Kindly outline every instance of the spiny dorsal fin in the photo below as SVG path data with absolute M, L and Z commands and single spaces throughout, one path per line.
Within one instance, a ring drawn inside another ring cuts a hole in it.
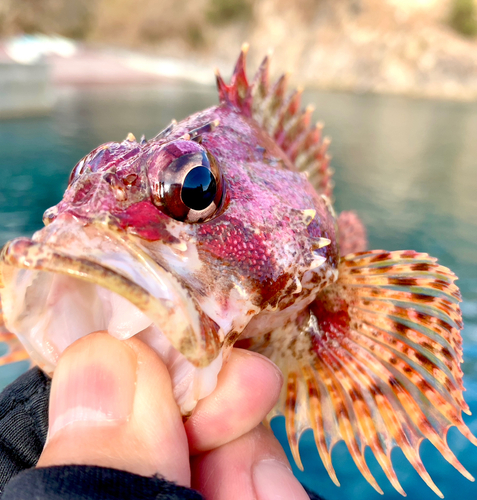
M 258 123 L 277 143 L 289 157 L 299 171 L 306 172 L 318 193 L 331 197 L 333 185 L 331 179 L 332 172 L 329 166 L 330 157 L 327 152 L 330 139 L 322 138 L 322 124 L 310 125 L 313 110 L 310 106 L 303 110 L 301 106 L 301 99 L 302 89 L 297 89 L 287 93 L 287 85 L 288 75 L 284 74 L 274 84 L 270 84 L 269 77 L 269 68 L 270 54 L 265 57 L 251 83 L 248 82 L 246 71 L 246 57 L 248 49 L 248 45 L 244 43 L 228 86 L 217 71 L 216 76 L 220 103 L 236 107 L 246 116 L 254 118 Z

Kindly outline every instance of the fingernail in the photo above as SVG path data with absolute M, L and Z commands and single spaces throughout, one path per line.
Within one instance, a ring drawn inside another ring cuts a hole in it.
M 253 468 L 252 478 L 256 496 L 258 500 L 309 500 L 309 497 L 290 469 L 283 463 L 273 459 L 258 462 Z
M 259 358 L 262 363 L 268 367 L 272 368 L 280 382 L 283 383 L 283 374 L 280 369 L 275 363 L 265 356 L 256 352 L 242 349 L 235 349 L 240 354 L 245 357 L 250 357 Z
M 49 428 L 48 439 L 52 438 L 59 430 L 76 423 L 83 425 L 109 425 L 127 420 L 132 412 L 135 392 L 137 361 L 136 356 L 132 349 L 125 344 L 104 334 L 95 334 L 93 339 L 85 338 L 64 353 L 54 373 L 50 399 Z

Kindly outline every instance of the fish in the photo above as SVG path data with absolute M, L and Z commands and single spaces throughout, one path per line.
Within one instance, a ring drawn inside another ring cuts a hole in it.
M 285 379 L 278 401 L 265 421 L 284 414 L 286 431 L 293 459 L 303 469 L 298 444 L 304 431 L 311 428 L 320 457 L 333 482 L 340 485 L 330 457 L 333 446 L 343 440 L 359 470 L 376 491 L 383 493 L 365 461 L 365 451 L 369 446 L 394 488 L 405 496 L 391 461 L 391 450 L 398 446 L 428 486 L 442 498 L 419 456 L 420 443 L 427 438 L 445 459 L 467 478 L 474 480 L 450 449 L 445 436 L 453 425 L 476 446 L 477 442 L 461 416 L 471 412 L 463 397 L 461 296 L 454 273 L 428 254 L 410 250 L 368 250 L 365 227 L 355 212 L 335 213 L 328 138 L 323 136 L 323 125 L 312 123 L 313 108 L 301 106 L 302 89 L 289 90 L 287 74 L 272 82 L 269 73 L 270 55 L 266 56 L 252 80 L 246 74 L 247 45 L 243 47 L 228 85 L 216 71 L 219 104 L 170 125 L 150 140 L 129 134 L 124 141 L 102 144 L 75 165 L 62 200 L 43 214 L 44 227 L 30 238 L 19 237 L 5 244 L 0 255 L 0 339 L 10 347 L 1 360 L 3 364 L 29 358 L 50 375 L 63 351 L 73 342 L 93 331 L 106 330 L 119 340 L 137 336 L 158 353 L 170 371 L 176 400 L 184 416 L 190 415 L 198 401 L 214 391 L 218 375 L 234 345 L 266 355 L 280 368 Z

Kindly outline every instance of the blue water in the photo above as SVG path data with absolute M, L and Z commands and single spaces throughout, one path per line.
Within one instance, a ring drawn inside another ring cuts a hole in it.
M 358 211 L 369 231 L 370 247 L 390 250 L 413 249 L 430 253 L 457 273 L 463 297 L 465 375 L 466 399 L 473 413 L 477 414 L 477 104 L 425 101 L 391 97 L 311 92 L 305 95 L 305 101 L 316 103 L 316 118 L 326 122 L 325 132 L 333 138 L 331 148 L 336 181 L 335 204 L 337 210 L 353 209 Z M 44 210 L 58 201 L 63 193 L 70 170 L 78 160 L 101 142 L 122 140 L 128 133 L 154 135 L 173 118 L 179 119 L 216 102 L 215 89 L 170 85 L 158 87 L 83 89 L 62 89 L 54 112 L 49 117 L 0 121 L 0 245 L 17 235 L 29 235 L 41 226 L 41 216 Z M 299 445 L 306 472 L 294 471 L 302 482 L 328 499 L 374 499 L 381 498 L 361 476 L 342 442 L 333 449 L 333 462 L 342 487 L 338 488 L 331 482 L 316 452 L 311 433 L 307 431 Z M 425 442 L 420 449 L 423 460 L 431 475 L 448 500 L 459 500 L 477 497 L 477 485 L 466 480 L 447 463 L 429 443 Z M 409 465 L 400 450 L 394 450 L 392 456 L 399 479 L 409 499 L 436 498 Z M 468 443 L 454 428 L 449 433 L 450 446 L 467 469 L 477 477 L 477 449 Z M 366 460 L 388 499 L 402 498 L 389 484 L 370 452 Z M 26 366 L 18 364 L 0 372 L 0 385 L 13 380 Z M 273 421 L 273 428 L 288 451 L 281 418 Z M 477 419 L 465 416 L 465 420 L 473 432 L 477 434 Z

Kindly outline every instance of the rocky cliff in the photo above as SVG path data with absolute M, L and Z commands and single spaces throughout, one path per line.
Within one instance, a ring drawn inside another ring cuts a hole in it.
M 370 91 L 407 94 L 423 96 L 465 99 L 477 99 L 477 40 L 472 29 L 458 33 L 452 26 L 452 10 L 458 3 L 469 9 L 461 15 L 471 28 L 476 21 L 472 16 L 473 0 L 296 0 L 119 0 L 1 0 L 0 5 L 0 35 L 6 36 L 22 32 L 56 33 L 93 43 L 145 50 L 155 54 L 198 60 L 208 64 L 235 59 L 243 40 L 252 45 L 251 62 L 254 66 L 267 50 L 274 49 L 280 68 L 288 68 L 300 82 L 310 86 L 366 92 Z

